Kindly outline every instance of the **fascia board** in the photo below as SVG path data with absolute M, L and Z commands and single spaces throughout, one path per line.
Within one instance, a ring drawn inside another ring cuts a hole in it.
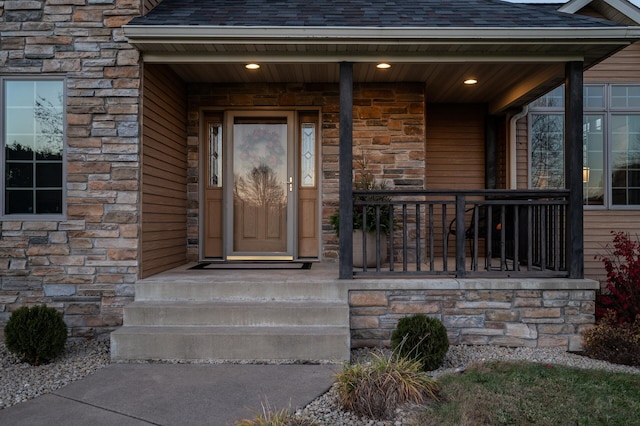
M 335 42 L 342 40 L 349 42 L 356 40 L 378 43 L 385 40 L 394 42 L 411 41 L 433 42 L 438 40 L 500 42 L 511 40 L 530 40 L 542 43 L 575 40 L 640 39 L 640 26 L 601 27 L 519 28 L 495 28 L 491 27 L 477 28 L 427 28 L 387 27 L 383 28 L 371 27 L 238 27 L 212 26 L 146 26 L 124 25 L 124 31 L 130 43 L 209 43 L 213 42 L 240 43 L 252 42 L 289 43 L 296 41 L 302 43 L 318 40 Z
M 209 52 L 142 52 L 143 61 L 147 63 L 178 63 L 182 64 L 246 62 L 247 58 L 262 63 L 276 63 L 280 64 L 293 63 L 335 63 L 344 61 L 358 63 L 382 62 L 392 60 L 399 63 L 410 63 L 414 64 L 427 63 L 433 64 L 442 63 L 473 63 L 478 64 L 515 63 L 527 64 L 556 63 L 565 63 L 571 61 L 583 61 L 585 56 L 577 55 L 531 55 L 523 54 L 519 56 L 511 55 L 453 55 L 433 54 L 411 55 L 404 53 L 393 53 L 388 51 L 383 53 L 373 53 L 369 54 L 342 52 L 322 54 L 307 54 L 293 53 L 289 54 L 266 52 L 240 52 L 236 54 L 220 53 L 213 55 Z
M 632 20 L 636 23 L 640 24 L 640 9 L 634 5 L 627 1 L 615 0 L 602 0 Z
M 640 9 L 634 5 L 627 1 L 619 0 L 601 0 L 605 3 L 635 22 L 640 24 Z M 588 5 L 593 2 L 591 0 L 573 0 L 568 2 L 559 8 L 558 11 L 571 14 L 574 14 Z
M 559 8 L 558 11 L 563 13 L 574 14 L 580 10 L 588 5 L 593 0 L 571 0 L 566 3 Z

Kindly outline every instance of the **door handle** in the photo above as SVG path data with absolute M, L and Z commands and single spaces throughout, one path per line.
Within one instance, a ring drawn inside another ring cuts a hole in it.
M 290 192 L 293 192 L 293 177 L 290 176 L 288 181 L 289 189 Z

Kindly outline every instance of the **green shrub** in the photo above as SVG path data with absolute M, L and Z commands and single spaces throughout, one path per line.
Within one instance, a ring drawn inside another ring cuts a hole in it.
M 592 358 L 599 359 L 618 364 L 640 366 L 640 320 L 630 323 L 618 323 L 618 318 L 614 312 L 609 312 L 592 328 L 583 332 L 583 344 L 585 355 Z
M 425 371 L 434 370 L 441 366 L 449 347 L 449 342 L 446 329 L 438 319 L 429 317 L 423 314 L 416 314 L 399 320 L 398 324 L 391 337 L 391 345 L 393 350 L 399 354 L 421 362 Z
M 435 380 L 430 378 L 422 371 L 420 362 L 393 355 L 387 355 L 373 354 L 370 362 L 346 365 L 341 373 L 337 374 L 339 404 L 344 410 L 349 411 L 357 415 L 379 420 L 390 420 L 400 405 L 407 403 L 421 404 L 428 397 L 437 399 L 438 388 Z
M 6 348 L 22 360 L 34 365 L 46 363 L 63 352 L 67 337 L 67 327 L 63 320 L 62 315 L 56 309 L 43 306 L 22 307 L 12 313 L 4 329 Z

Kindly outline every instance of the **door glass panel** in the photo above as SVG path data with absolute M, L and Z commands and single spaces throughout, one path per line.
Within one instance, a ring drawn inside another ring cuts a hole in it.
M 301 187 L 315 187 L 315 123 L 302 123 L 302 130 L 301 157 L 300 161 L 301 167 Z
M 222 187 L 222 127 L 221 123 L 213 122 L 208 122 L 208 141 L 209 145 L 208 149 L 209 161 L 209 187 Z
M 239 118 L 234 120 L 233 131 L 233 251 L 249 253 L 274 253 L 287 251 L 287 203 L 289 179 L 287 163 L 287 123 L 285 118 L 267 119 Z

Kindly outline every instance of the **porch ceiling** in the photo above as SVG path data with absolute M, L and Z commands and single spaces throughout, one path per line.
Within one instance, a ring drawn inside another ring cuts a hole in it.
M 553 63 L 534 64 L 520 63 L 483 64 L 466 62 L 456 63 L 401 63 L 389 61 L 392 65 L 390 69 L 380 70 L 375 67 L 376 63 L 354 63 L 354 83 L 405 82 L 421 82 L 425 84 L 428 101 L 436 103 L 489 103 L 496 112 L 527 103 L 563 81 L 564 73 L 563 64 Z M 171 68 L 187 83 L 301 83 L 305 82 L 320 83 L 339 83 L 339 63 L 304 63 L 300 64 L 280 63 L 265 63 L 257 60 L 261 65 L 261 69 L 254 71 L 245 70 L 244 63 L 213 64 L 171 63 Z M 477 85 L 466 85 L 462 82 L 468 78 L 479 80 Z

